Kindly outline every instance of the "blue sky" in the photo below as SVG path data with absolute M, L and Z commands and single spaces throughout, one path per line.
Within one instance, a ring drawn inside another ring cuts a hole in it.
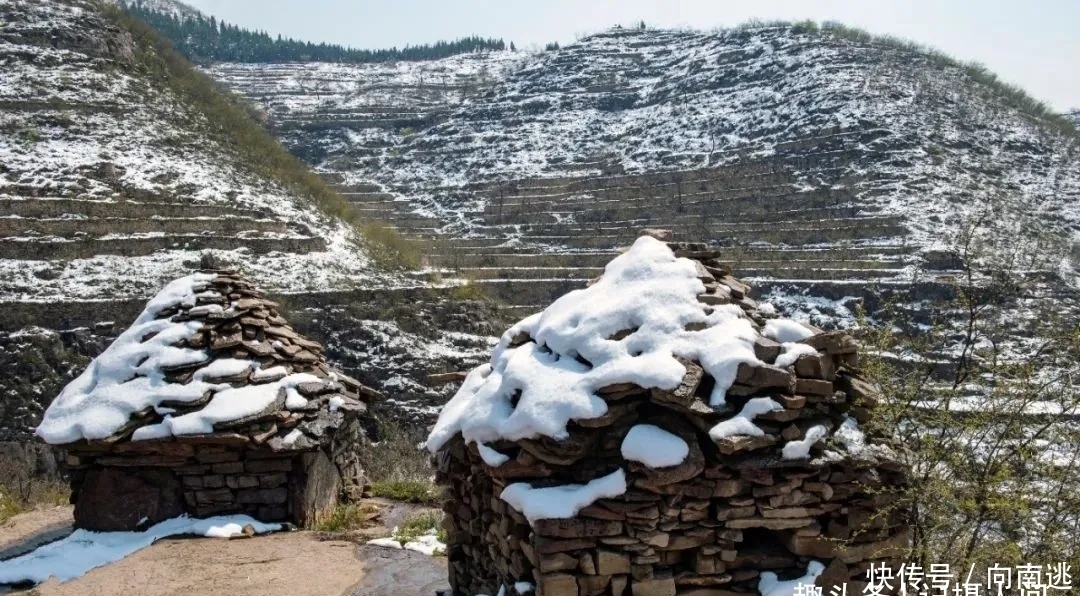
M 1020 85 L 1037 98 L 1060 110 L 1080 106 L 1080 0 L 769 0 L 744 1 L 721 0 L 186 0 L 188 4 L 230 22 L 306 40 L 333 42 L 367 49 L 422 43 L 474 34 L 507 39 L 524 48 L 552 41 L 563 43 L 618 23 L 629 24 L 643 20 L 654 26 L 687 26 L 704 29 L 740 23 L 751 18 L 836 20 L 878 33 L 888 33 L 936 47 L 960 59 L 980 61 L 1005 80 Z

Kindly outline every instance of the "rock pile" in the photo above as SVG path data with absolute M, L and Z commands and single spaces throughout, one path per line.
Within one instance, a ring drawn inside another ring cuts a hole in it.
M 690 259 L 704 290 L 695 297 L 706 321 L 687 323 L 687 332 L 714 325 L 709 313 L 721 309 L 752 332 L 743 338 L 753 351 L 729 367 L 733 378 L 724 379 L 707 349 L 696 359 L 673 353 L 685 371 L 680 382 L 663 386 L 607 378 L 594 393 L 604 404 L 592 416 L 570 416 L 563 433 L 515 432 L 515 418 L 537 409 L 526 380 L 510 390 L 501 424 L 482 428 L 464 423 L 442 436 L 438 424 L 430 441 L 440 482 L 444 487 L 450 581 L 455 595 L 495 593 L 504 585 L 511 594 L 516 581 L 534 584 L 539 596 L 732 596 L 764 590 L 777 580 L 799 577 L 825 587 L 843 584 L 860 592 L 871 564 L 897 565 L 909 542 L 907 510 L 902 495 L 910 480 L 889 438 L 866 436 L 858 425 L 869 422 L 879 394 L 860 374 L 856 342 L 842 332 L 825 332 L 776 317 L 747 296 L 749 291 L 705 244 L 665 243 L 676 256 Z M 474 418 L 487 415 L 478 405 L 504 403 L 477 401 L 495 375 L 520 377 L 510 352 L 531 347 L 560 363 L 568 355 L 584 368 L 615 341 L 634 352 L 646 343 L 624 343 L 650 325 L 632 313 L 621 329 L 576 315 L 570 318 L 574 328 L 599 328 L 602 342 L 568 344 L 566 331 L 544 322 L 559 313 L 546 313 L 512 328 L 503 338 L 491 365 L 471 374 L 455 399 L 469 399 Z M 647 249 L 660 256 L 639 271 L 671 266 L 654 239 L 641 239 L 621 260 Z M 452 417 L 457 404 L 452 400 L 439 423 Z M 549 412 L 562 407 L 548 395 Z M 616 274 L 611 263 L 600 281 Z
M 174 282 L 153 300 L 138 320 L 53 401 L 36 433 L 66 450 L 77 527 L 98 530 L 134 530 L 185 513 L 197 517 L 242 512 L 264 521 L 290 521 L 309 525 L 341 498 L 359 497 L 366 483 L 358 454 L 365 439 L 358 419 L 377 392 L 328 367 L 319 344 L 297 334 L 280 314 L 278 306 L 236 272 L 206 271 Z

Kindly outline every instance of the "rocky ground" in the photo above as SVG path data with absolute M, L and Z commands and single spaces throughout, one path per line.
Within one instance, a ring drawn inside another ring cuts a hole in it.
M 311 532 L 296 531 L 239 540 L 197 539 L 164 540 L 115 563 L 93 570 L 81 578 L 63 583 L 49 581 L 23 593 L 29 596 L 102 596 L 116 594 L 138 594 L 142 596 L 192 596 L 218 594 L 241 596 L 329 596 L 391 596 L 432 594 L 446 587 L 446 558 L 426 556 L 416 552 L 368 546 Z M 15 556 L 22 546 L 39 543 L 45 537 L 54 539 L 64 535 L 70 528 L 72 512 L 70 507 L 57 507 L 16 516 L 0 527 L 0 558 Z

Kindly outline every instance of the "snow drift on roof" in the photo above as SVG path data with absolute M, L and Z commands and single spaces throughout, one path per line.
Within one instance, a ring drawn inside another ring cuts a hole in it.
M 172 281 L 152 299 L 137 320 L 63 390 L 46 411 L 35 433 L 51 444 L 65 444 L 83 440 L 100 440 L 111 436 L 124 427 L 135 413 L 150 409 L 165 415 L 161 422 L 137 429 L 132 436 L 133 441 L 181 435 L 213 433 L 215 423 L 234 421 L 262 412 L 276 400 L 282 388 L 291 394 L 299 383 L 320 381 L 318 377 L 303 372 L 285 375 L 272 382 L 236 388 L 219 380 L 260 369 L 259 361 L 230 358 L 212 360 L 209 350 L 176 346 L 191 337 L 206 323 L 202 320 L 175 321 L 160 314 L 175 307 L 189 309 L 189 315 L 204 307 L 195 307 L 196 300 L 207 293 L 218 295 L 210 286 L 215 274 L 198 273 Z M 169 370 L 205 362 L 205 366 L 197 369 L 187 383 L 168 382 L 164 376 Z M 209 396 L 209 401 L 201 409 L 174 416 L 171 406 L 201 403 Z M 271 368 L 267 378 L 277 376 Z
M 544 311 L 523 320 L 504 333 L 489 362 L 473 371 L 443 410 L 426 444 L 434 453 L 459 431 L 470 442 L 490 442 L 500 439 L 515 440 L 545 436 L 560 440 L 568 436 L 566 427 L 569 420 L 598 418 L 608 410 L 605 402 L 595 393 L 601 388 L 622 383 L 633 383 L 644 388 L 675 389 L 687 371 L 677 357 L 697 361 L 716 382 L 709 401 L 713 406 L 723 405 L 727 389 L 734 383 L 739 363 L 757 363 L 753 344 L 759 336 L 751 322 L 737 305 L 706 307 L 696 297 L 706 291 L 693 261 L 677 258 L 666 244 L 650 237 L 640 237 L 629 250 L 611 261 L 595 285 L 563 295 Z M 533 340 L 520 345 L 520 334 L 526 334 Z

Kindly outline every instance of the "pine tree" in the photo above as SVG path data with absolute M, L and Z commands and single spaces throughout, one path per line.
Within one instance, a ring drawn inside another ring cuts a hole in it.
M 250 30 L 202 16 L 180 18 L 170 13 L 158 11 L 138 0 L 134 3 L 121 0 L 121 7 L 130 14 L 152 26 L 172 42 L 177 51 L 194 62 L 230 61 L 237 62 L 319 61 L 353 63 L 362 63 L 401 60 L 415 61 L 436 59 L 476 51 L 506 50 L 506 43 L 501 39 L 472 36 L 449 42 L 441 41 L 431 44 L 376 50 L 355 49 L 333 44 L 304 42 L 280 36 L 272 37 L 266 32 Z

